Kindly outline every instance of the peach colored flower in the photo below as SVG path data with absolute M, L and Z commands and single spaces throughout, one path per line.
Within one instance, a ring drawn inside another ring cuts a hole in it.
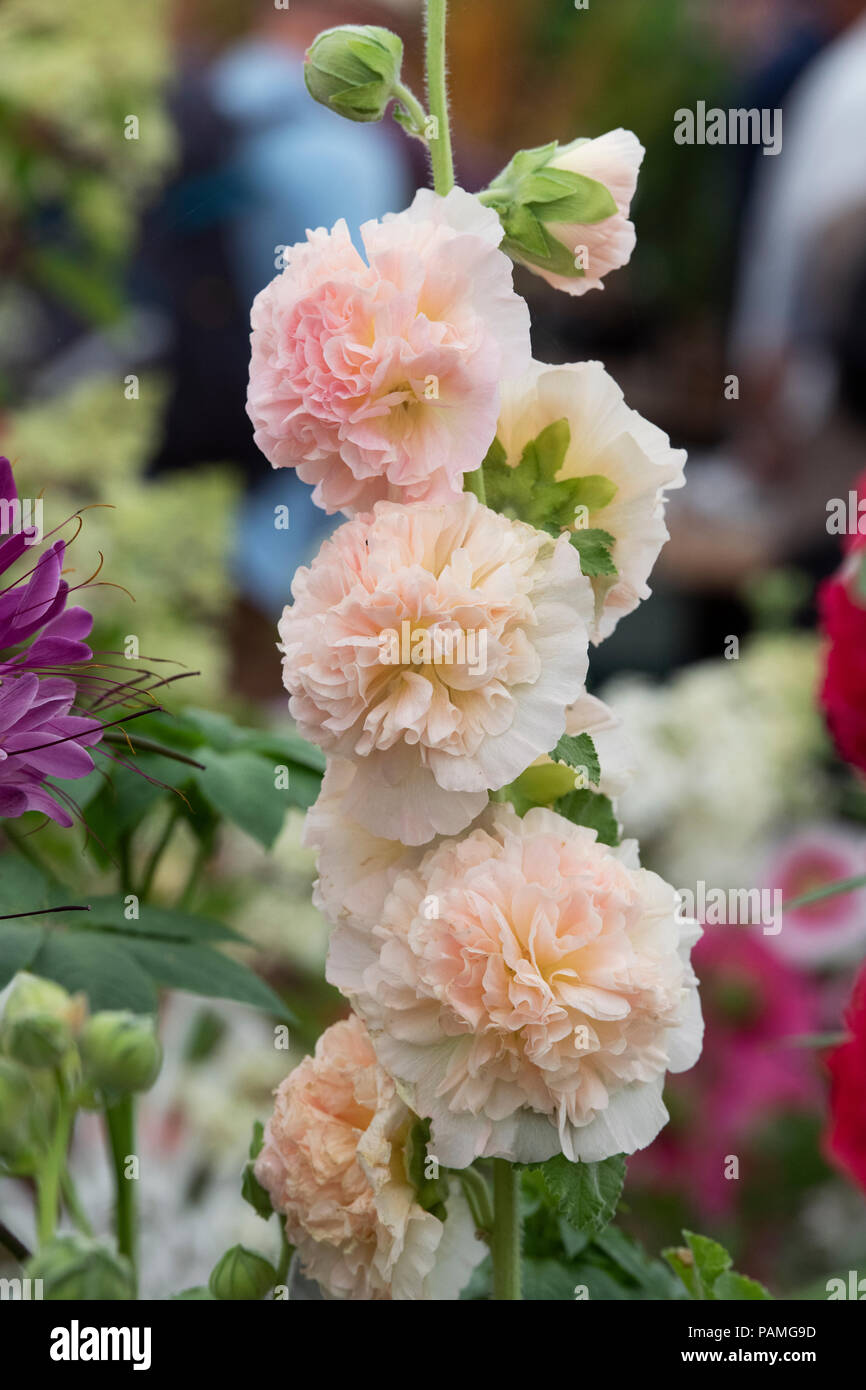
M 327 975 L 366 1020 L 378 1055 L 414 1111 L 432 1118 L 432 1148 L 447 1166 L 466 1167 L 478 1156 L 500 1156 L 521 1162 L 541 1161 L 561 1151 L 571 1160 L 594 1161 L 649 1145 L 668 1118 L 661 1096 L 666 1072 L 687 1070 L 699 1056 L 702 1028 L 696 982 L 687 957 L 700 932 L 696 922 L 679 918 L 677 892 L 654 874 L 640 868 L 633 844 L 613 850 L 596 842 L 595 833 L 543 808 L 531 809 L 522 820 L 506 805 L 492 805 L 488 825 L 430 849 L 417 869 L 397 876 L 375 927 L 342 924 L 332 934 Z
M 539 754 L 550 750 L 564 730 L 566 707 L 581 694 L 587 667 L 587 629 L 593 595 L 566 536 L 557 539 L 482 507 L 471 494 L 445 506 L 377 504 L 372 515 L 345 523 L 325 542 L 310 568 L 298 571 L 279 627 L 290 710 L 302 734 L 329 752 L 356 763 L 357 773 L 342 802 L 347 818 L 362 821 L 378 836 L 413 845 L 462 830 L 485 807 L 489 791 L 508 784 Z
M 314 1057 L 305 1059 L 280 1085 L 255 1168 L 256 1177 L 269 1193 L 274 1208 L 284 1216 L 287 1238 L 297 1248 L 303 1271 L 334 1298 L 366 1300 L 456 1299 L 484 1253 L 461 1195 L 451 1189 L 445 1223 L 419 1206 L 403 1165 L 403 1148 L 414 1118 L 397 1094 L 394 1083 L 379 1064 L 363 1023 L 354 1015 L 328 1028 L 318 1041 Z
M 303 835 L 305 845 L 316 848 L 318 877 L 314 887 L 314 903 L 333 926 L 345 921 L 372 928 L 377 923 L 388 894 L 401 871 L 417 868 L 426 852 L 442 840 L 440 836 L 422 846 L 408 846 L 378 835 L 365 818 L 349 819 L 342 808 L 350 793 L 358 765 L 337 757 L 329 757 L 319 796 L 307 814 Z M 584 693 L 566 712 L 566 732 L 575 735 L 590 732 L 602 767 L 599 790 L 615 798 L 628 784 L 632 771 L 632 750 L 623 735 L 619 718 L 598 698 Z M 554 794 L 558 796 L 572 789 L 576 775 L 563 768 L 563 777 Z M 486 825 L 490 817 L 486 807 L 471 826 Z M 549 766 L 552 760 L 545 754 L 531 766 Z
M 523 372 L 530 358 L 528 309 L 513 290 L 511 262 L 498 248 L 503 232 L 497 216 L 464 191 L 456 188 L 444 199 L 422 189 L 407 210 L 361 228 L 367 261 L 355 250 L 344 220 L 330 231 L 320 228 L 285 253 L 286 267 L 257 297 L 253 305 L 248 409 L 258 446 L 274 467 L 296 467 L 302 480 L 315 485 L 314 501 L 328 511 L 367 511 L 377 499 L 446 501 L 461 491 L 464 471 L 477 470 L 494 435 L 501 378 Z
M 567 419 L 572 438 L 559 479 L 601 474 L 617 486 L 612 500 L 582 519 L 590 528 L 601 528 L 615 537 L 612 557 L 619 573 L 615 576 L 595 576 L 591 581 L 595 598 L 594 643 L 610 635 L 619 620 L 651 594 L 647 579 L 668 535 L 664 519 L 665 490 L 683 487 L 686 451 L 672 448 L 667 435 L 626 404 L 619 386 L 599 362 L 549 366 L 535 361 L 523 378 L 506 384 L 497 435 L 511 464 L 516 465 L 526 444 L 552 422 Z
M 545 271 L 535 263 L 530 267 L 556 288 L 572 295 L 581 295 L 592 289 L 603 289 L 603 276 L 629 263 L 635 245 L 636 237 L 633 223 L 628 220 L 630 205 L 636 190 L 638 175 L 645 151 L 634 133 L 620 128 L 590 140 L 576 140 L 561 148 L 549 162 L 549 167 L 587 176 L 606 186 L 617 205 L 617 212 L 599 222 L 585 225 L 552 223 L 545 224 L 547 233 L 566 246 L 574 257 L 582 247 L 586 252 L 585 275 L 574 278 Z

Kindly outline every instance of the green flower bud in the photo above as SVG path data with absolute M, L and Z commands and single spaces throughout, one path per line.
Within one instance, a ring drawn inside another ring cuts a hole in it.
M 59 1066 L 74 1045 L 74 1037 L 84 1018 L 86 1003 L 82 995 L 71 997 L 65 989 L 51 981 L 23 972 L 17 976 L 4 1011 L 2 1029 L 2 1045 L 6 1054 L 26 1066 L 39 1068 Z
M 43 1297 L 48 1300 L 124 1301 L 134 1299 L 133 1273 L 128 1260 L 114 1253 L 109 1247 L 90 1237 L 76 1234 L 56 1237 L 42 1246 L 25 1267 L 25 1274 L 32 1279 L 41 1279 L 43 1283 Z
M 11 1174 L 28 1175 L 35 1171 L 41 1158 L 48 1149 L 57 1115 L 58 1093 L 52 1073 L 34 1072 L 13 1059 L 0 1056 L 0 1168 Z
M 354 121 L 369 122 L 381 120 L 400 80 L 403 48 L 400 38 L 388 30 L 375 26 L 346 25 L 324 31 L 317 36 L 305 58 L 305 79 L 308 90 L 315 100 Z
M 502 247 L 513 259 L 546 274 L 568 280 L 585 277 L 585 270 L 575 258 L 575 245 L 581 230 L 614 216 L 618 210 L 616 201 L 605 184 L 568 166 L 576 162 L 575 154 L 587 141 L 576 140 L 561 149 L 555 140 L 545 146 L 519 151 L 480 196 L 480 200 L 497 211 L 505 231 Z
M 247 1301 L 261 1300 L 277 1283 L 277 1273 L 273 1266 L 261 1255 L 241 1245 L 236 1245 L 227 1251 L 212 1270 L 208 1286 L 211 1294 L 218 1300 Z
M 119 1096 L 132 1092 L 147 1090 L 154 1082 L 161 1066 L 162 1050 L 156 1031 L 155 1020 L 149 1016 L 138 1016 L 126 1011 L 103 1011 L 91 1017 L 82 1031 L 80 1049 L 85 1071 L 85 1083 L 111 1096 Z

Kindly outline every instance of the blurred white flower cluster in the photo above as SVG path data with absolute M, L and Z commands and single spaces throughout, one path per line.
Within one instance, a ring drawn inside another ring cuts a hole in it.
M 768 838 L 805 820 L 820 816 L 830 797 L 821 757 L 828 743 L 813 699 L 817 680 L 817 642 L 810 634 L 761 634 L 742 646 L 739 659 L 718 658 L 689 666 L 661 685 L 642 677 L 618 677 L 601 694 L 628 727 L 636 771 L 617 806 L 628 833 L 640 839 L 647 863 L 680 889 L 693 889 L 698 879 L 721 889 L 758 883 Z

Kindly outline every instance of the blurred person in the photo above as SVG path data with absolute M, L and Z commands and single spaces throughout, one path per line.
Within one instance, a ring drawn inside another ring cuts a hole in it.
M 864 0 L 833 0 L 823 9 L 826 18 L 842 24 L 842 32 L 808 67 L 795 86 L 781 157 L 759 170 L 742 264 L 731 342 L 734 363 L 742 378 L 749 417 L 744 440 L 748 462 L 763 476 L 792 478 L 792 459 L 800 459 L 799 482 L 804 482 L 809 450 L 802 447 L 804 438 L 813 439 L 829 424 L 839 403 L 840 342 L 847 319 L 847 305 L 866 264 L 866 164 L 862 137 L 866 124 L 866 17 Z M 822 450 L 822 477 L 816 500 L 826 499 L 831 484 L 841 485 L 851 477 L 849 456 L 838 462 Z M 785 527 L 794 542 L 802 529 L 789 517 Z
M 245 407 L 249 352 L 249 311 L 256 293 L 278 273 L 282 248 L 304 239 L 308 227 L 329 226 L 343 215 L 355 240 L 361 223 L 406 205 L 425 166 L 412 167 L 411 143 L 389 119 L 379 125 L 354 125 L 312 100 L 304 87 L 303 54 L 320 30 L 345 22 L 394 24 L 395 14 L 381 5 L 294 0 L 286 10 L 260 0 L 249 31 L 207 62 L 192 45 L 185 50 L 172 103 L 182 149 L 179 173 L 146 221 L 137 279 L 138 295 L 158 302 L 169 325 L 171 395 L 152 472 L 224 460 L 242 466 L 250 484 L 238 518 L 234 568 L 241 595 L 270 621 L 287 600 L 289 577 L 311 555 L 336 522 L 311 505 L 309 489 L 289 470 L 273 472 L 255 445 Z M 277 529 L 274 518 L 278 507 L 288 508 L 288 529 Z
M 832 568 L 834 548 L 826 527 L 828 498 L 844 495 L 862 466 L 863 432 L 850 404 L 863 394 L 862 317 L 852 318 L 851 304 L 862 304 L 866 275 L 866 167 L 862 134 L 866 123 L 866 4 L 863 0 L 831 0 L 820 7 L 820 21 L 835 37 L 814 56 L 778 99 L 784 110 L 783 145 L 778 157 L 753 160 L 750 195 L 738 251 L 737 285 L 726 368 L 736 382 L 735 427 L 727 444 L 692 472 L 689 494 L 671 525 L 674 542 L 665 558 L 669 574 L 710 589 L 723 589 L 760 570 L 792 560 L 818 576 Z M 748 106 L 763 105 L 772 98 L 772 86 L 750 94 Z

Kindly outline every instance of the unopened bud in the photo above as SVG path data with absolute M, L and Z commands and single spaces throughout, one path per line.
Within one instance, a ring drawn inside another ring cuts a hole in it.
M 133 1275 L 129 1262 L 95 1239 L 79 1234 L 54 1237 L 43 1245 L 27 1264 L 25 1272 L 29 1278 L 43 1280 L 43 1297 L 48 1300 L 124 1301 L 134 1299 Z
M 389 30 L 375 26 L 346 25 L 320 32 L 307 53 L 304 72 L 307 88 L 315 100 L 354 121 L 369 122 L 381 120 L 400 80 L 403 48 L 401 39 Z
M 263 1256 L 241 1245 L 236 1245 L 226 1252 L 211 1272 L 209 1283 L 209 1289 L 214 1298 L 221 1300 L 242 1301 L 260 1301 L 277 1283 L 276 1269 Z
M 82 1031 L 80 1049 L 85 1071 L 85 1083 L 111 1095 L 119 1095 L 146 1090 L 153 1084 L 161 1066 L 162 1050 L 156 1031 L 155 1020 L 149 1016 L 140 1016 L 124 1011 L 103 1011 L 91 1017 Z
M 25 1065 L 38 1068 L 58 1066 L 73 1046 L 74 1035 L 81 1026 L 86 1008 L 83 995 L 71 997 L 65 989 L 51 981 L 26 973 L 17 976 L 3 1013 L 2 1042 L 4 1053 Z
M 49 1146 L 57 1111 L 58 1092 L 52 1074 L 34 1072 L 11 1058 L 0 1056 L 0 1169 L 18 1175 L 32 1174 Z

